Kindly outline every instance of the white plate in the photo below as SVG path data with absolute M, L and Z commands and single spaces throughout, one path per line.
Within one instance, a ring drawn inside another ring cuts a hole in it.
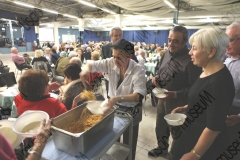
M 12 144 L 13 148 L 17 147 L 21 142 L 21 141 L 25 138 L 17 134 L 12 130 L 13 124 L 14 122 L 7 120 L 0 120 L 0 133 L 3 134 L 6 139 L 8 139 L 8 141 Z
M 166 93 L 165 95 L 164 92 L 168 92 L 168 90 L 161 88 L 157 88 L 157 87 L 152 90 L 152 91 L 157 98 L 162 98 L 166 97 Z

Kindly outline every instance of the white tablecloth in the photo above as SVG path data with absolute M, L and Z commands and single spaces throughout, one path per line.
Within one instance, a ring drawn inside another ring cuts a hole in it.
M 155 73 L 155 71 L 156 63 L 146 63 L 144 64 L 146 71 L 149 71 L 153 73 L 154 75 Z
M 14 97 L 19 93 L 18 89 L 18 85 L 14 85 L 13 87 L 10 87 L 6 90 L 2 92 L 0 92 L 0 106 L 4 108 L 11 108 L 13 103 Z

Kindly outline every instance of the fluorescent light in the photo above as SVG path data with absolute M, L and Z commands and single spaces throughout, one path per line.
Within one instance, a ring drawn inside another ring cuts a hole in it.
M 87 2 L 80 0 L 79 2 L 83 4 L 91 7 L 96 8 L 98 6 L 95 6 L 95 5 L 88 2 Z
M 170 7 L 174 9 L 175 9 L 175 6 L 167 0 L 164 0 L 165 3 Z
M 78 17 L 66 14 L 63 14 L 63 16 L 71 18 L 77 19 Z
M 26 4 L 27 3 L 15 2 L 14 0 L 14 3 L 20 5 L 31 8 L 36 8 L 32 5 Z
M 56 14 L 58 14 L 58 12 L 51 10 L 45 9 L 41 9 L 44 11 Z
M 109 13 L 113 14 L 117 14 L 115 12 L 102 8 L 100 9 L 102 10 Z

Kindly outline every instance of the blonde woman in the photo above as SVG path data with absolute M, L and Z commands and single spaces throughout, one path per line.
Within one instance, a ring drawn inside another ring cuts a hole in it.
M 95 60 L 95 61 L 100 59 L 100 53 L 97 51 L 95 51 L 91 53 L 91 60 Z
M 47 61 L 46 57 L 43 56 L 43 51 L 41 50 L 35 50 L 35 55 L 33 59 L 31 64 L 33 65 L 35 61 L 36 62 L 43 61 L 44 62 L 48 62 L 48 59 Z
M 35 55 L 33 59 L 31 64 L 34 66 L 32 67 L 36 69 L 34 65 L 35 62 L 44 62 L 45 64 L 44 63 L 45 69 L 45 71 L 50 72 L 52 72 L 51 69 L 50 63 L 49 65 L 47 58 L 46 60 L 46 57 L 43 56 L 43 51 L 41 50 L 36 50 L 35 53 Z

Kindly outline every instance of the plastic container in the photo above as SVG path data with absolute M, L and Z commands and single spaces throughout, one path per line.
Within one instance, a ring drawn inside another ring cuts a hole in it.
M 38 134 L 38 129 L 35 129 L 31 132 L 32 131 L 24 133 L 21 131 L 28 125 L 35 122 L 40 122 L 40 124 L 43 119 L 46 119 L 46 123 L 49 119 L 49 116 L 47 112 L 36 110 L 32 110 L 30 111 L 26 111 L 14 122 L 13 126 L 13 130 L 15 133 L 24 137 L 32 137 Z
M 164 118 L 167 122 L 169 125 L 174 126 L 179 126 L 183 124 L 184 123 L 187 116 L 184 114 L 179 113 L 175 113 L 173 114 L 169 114 L 165 116 L 164 117 Z

